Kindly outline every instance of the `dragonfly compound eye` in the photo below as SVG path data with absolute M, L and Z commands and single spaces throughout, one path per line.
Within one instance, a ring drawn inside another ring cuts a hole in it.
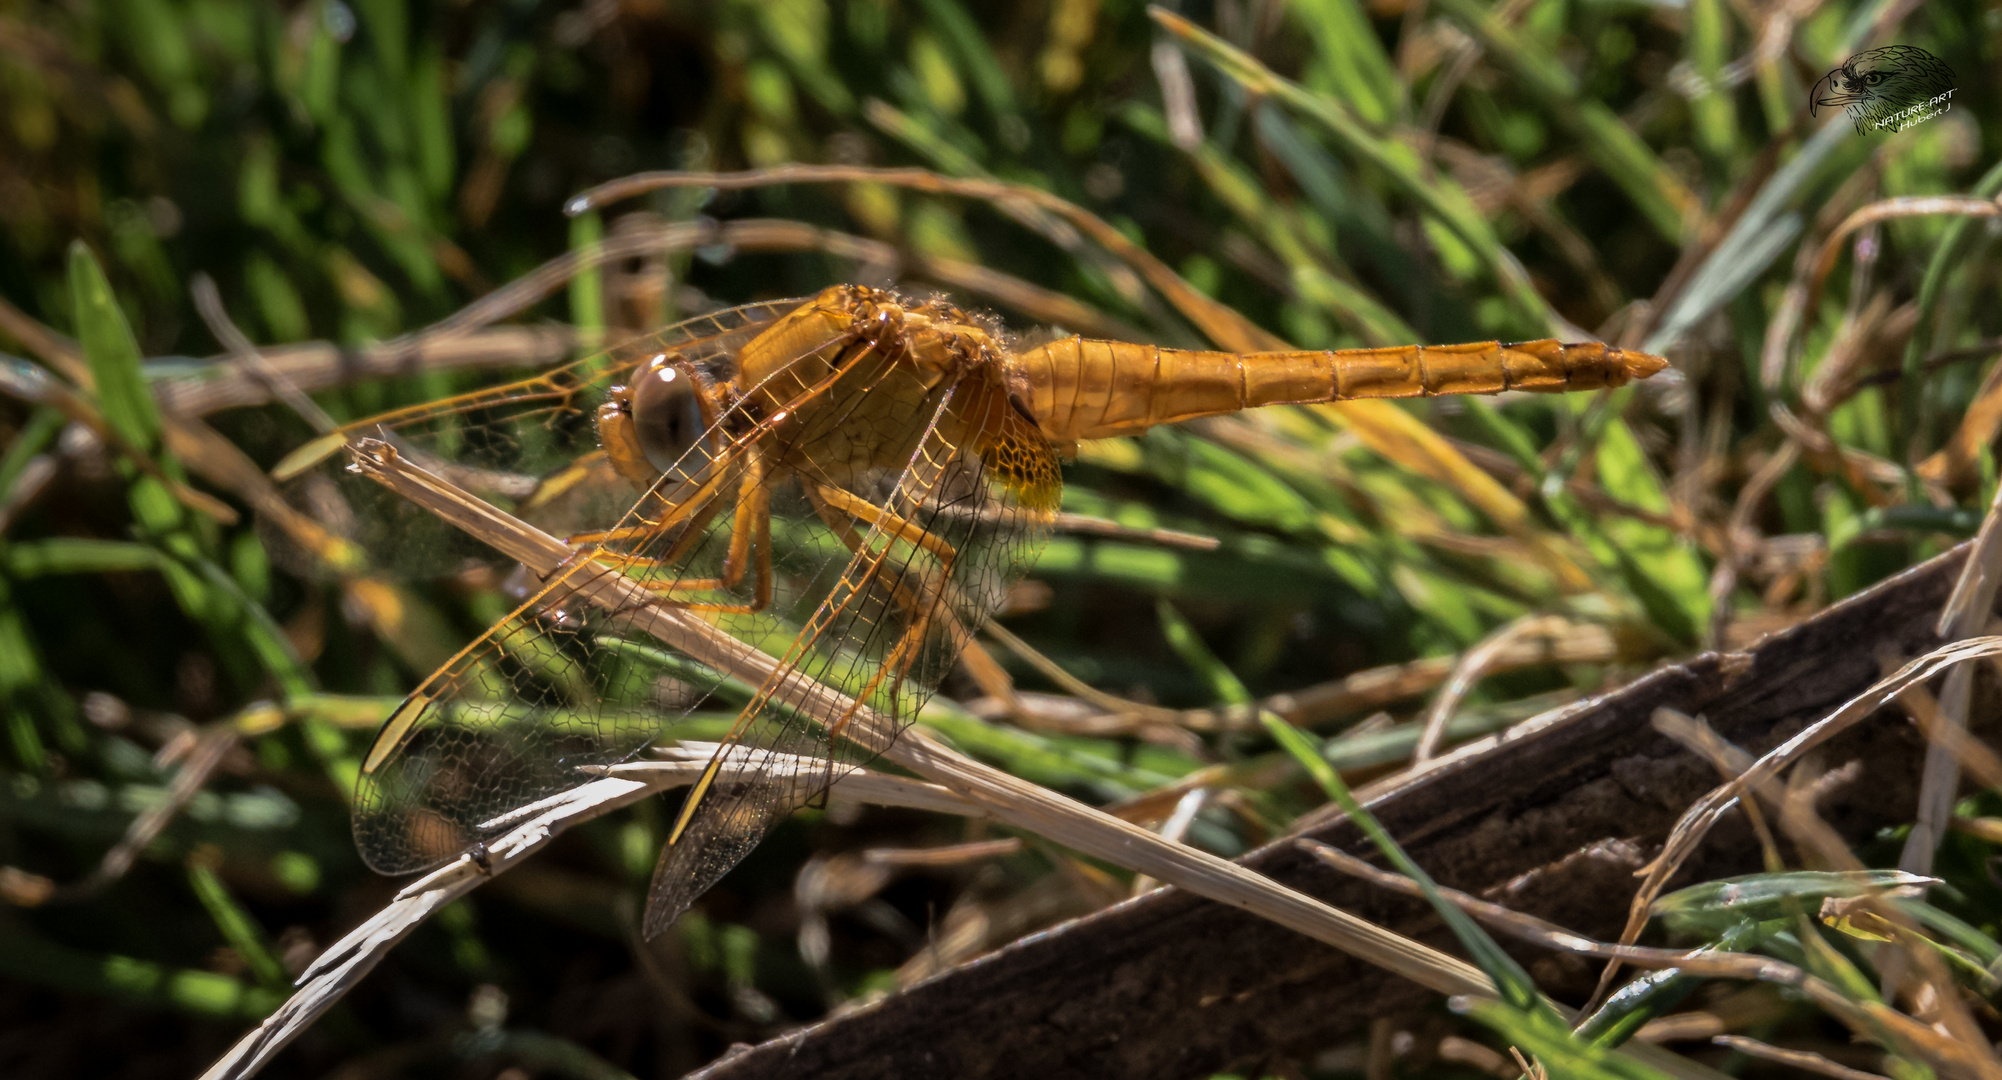
M 656 470 L 664 474 L 678 471 L 693 471 L 707 455 L 702 409 L 694 379 L 685 371 L 658 358 L 638 373 L 629 391 L 634 429 L 643 453 Z M 698 458 L 683 460 L 690 449 L 700 449 Z

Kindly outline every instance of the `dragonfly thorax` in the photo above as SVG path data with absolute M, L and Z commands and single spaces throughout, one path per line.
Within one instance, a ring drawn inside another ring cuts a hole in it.
M 733 382 L 740 395 L 735 406 L 761 432 L 774 452 L 770 465 L 779 472 L 806 469 L 823 482 L 841 484 L 872 471 L 906 467 L 935 414 L 970 373 L 985 367 L 999 368 L 994 337 L 972 316 L 940 300 L 907 303 L 892 293 L 860 286 L 840 286 L 828 290 L 774 324 L 739 353 Z

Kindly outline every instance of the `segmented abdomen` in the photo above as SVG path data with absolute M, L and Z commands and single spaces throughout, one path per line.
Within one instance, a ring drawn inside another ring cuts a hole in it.
M 1504 344 L 1499 342 L 1345 350 L 1315 350 L 1242 354 L 1179 349 L 1070 337 L 1017 355 L 1017 374 L 1026 387 L 1026 403 L 1046 436 L 1057 442 L 1135 434 L 1151 426 L 1271 404 L 1323 402 L 1352 399 L 1499 393 L 1506 390 L 1561 392 L 1615 386 L 1656 373 L 1667 365 L 1660 357 L 1594 343 L 1567 344 L 1552 340 Z

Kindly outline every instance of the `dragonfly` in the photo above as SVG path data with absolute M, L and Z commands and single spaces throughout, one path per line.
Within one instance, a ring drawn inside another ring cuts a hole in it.
M 945 302 L 847 284 L 804 299 L 756 303 L 690 320 L 527 378 L 368 418 L 313 441 L 274 470 L 328 504 L 338 450 L 366 438 L 566 541 L 571 557 L 549 576 L 520 582 L 519 604 L 425 679 L 386 720 L 361 764 L 353 833 L 368 865 L 391 875 L 430 868 L 494 838 L 512 811 L 586 783 L 603 767 L 679 741 L 711 740 L 718 747 L 674 817 L 653 876 L 643 930 L 656 935 L 744 857 L 782 818 L 817 799 L 872 752 L 844 734 L 864 707 L 902 732 L 1033 562 L 1061 504 L 1061 461 L 1084 440 L 1136 435 L 1154 426 L 1275 404 L 1616 387 L 1664 369 L 1663 358 L 1595 343 L 1542 341 L 1238 354 L 1066 336 L 1022 348 L 994 321 Z M 771 657 L 767 678 L 744 681 L 634 631 L 637 614 L 671 608 Z M 477 558 L 474 547 L 381 490 L 375 505 L 342 511 L 375 531 L 359 538 L 374 552 Z M 639 598 L 613 609 L 579 600 L 584 582 L 619 574 Z M 832 709 L 786 690 L 803 681 L 839 691 Z M 815 767 L 756 769 L 759 760 L 812 761 Z

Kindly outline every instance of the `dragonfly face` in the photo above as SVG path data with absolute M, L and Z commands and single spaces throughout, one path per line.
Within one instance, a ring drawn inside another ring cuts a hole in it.
M 706 465 L 714 451 L 706 431 L 719 412 L 716 387 L 681 356 L 661 353 L 633 372 L 627 384 L 614 386 L 597 412 L 597 429 L 602 447 L 618 473 L 639 490 L 646 491 L 661 477 L 672 473 L 684 477 Z

